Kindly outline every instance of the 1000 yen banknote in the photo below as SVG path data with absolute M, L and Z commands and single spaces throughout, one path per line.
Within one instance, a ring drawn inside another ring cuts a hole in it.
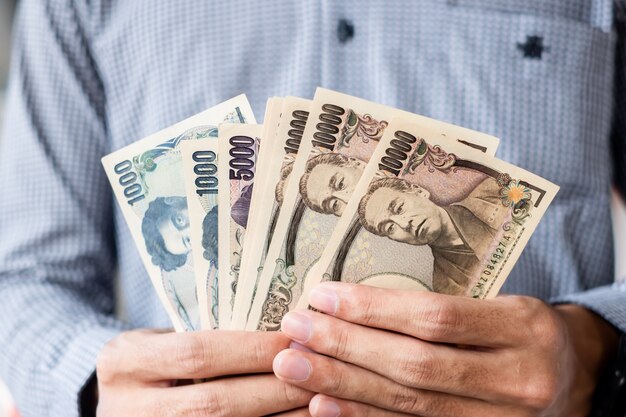
M 217 139 L 197 141 L 187 141 L 181 145 L 183 164 L 183 170 L 188 208 L 190 228 L 189 232 L 195 268 L 195 279 L 202 329 L 215 329 L 219 328 L 218 313 L 218 199 L 218 143 Z
M 493 154 L 499 142 L 497 138 L 459 127 L 328 90 L 319 88 L 315 95 L 296 161 L 290 169 L 288 184 L 251 310 L 246 328 L 250 330 L 278 330 L 283 316 L 296 305 L 310 270 L 321 255 L 365 168 L 392 117 L 403 116 L 410 118 L 417 123 L 432 127 L 444 134 L 464 140 L 466 144 L 476 147 Z
M 219 242 L 218 265 L 220 273 L 219 284 L 219 317 L 220 329 L 225 330 L 230 329 L 230 323 L 238 281 L 243 247 L 255 177 L 255 172 L 263 125 L 253 125 L 222 124 L 219 128 L 219 148 L 218 179 L 220 184 L 218 201 L 219 207 Z
M 275 143 L 269 147 L 272 152 L 263 154 L 266 163 L 263 175 L 258 175 L 255 184 L 255 191 L 259 193 L 253 197 L 251 211 L 255 212 L 255 227 L 253 233 L 249 234 L 245 243 L 241 274 L 242 284 L 238 288 L 233 316 L 233 329 L 244 329 L 245 327 L 257 284 L 272 236 L 288 180 L 290 170 L 293 166 L 300 144 L 308 116 L 308 111 L 312 101 L 294 97 L 288 97 L 283 100 L 283 105 L 280 111 L 281 116 L 275 134 Z
M 254 117 L 247 99 L 241 95 L 104 157 L 102 162 L 124 216 L 144 264 L 161 300 L 177 331 L 193 330 L 199 328 L 198 302 L 196 295 L 195 275 L 189 234 L 190 230 L 180 148 L 181 143 L 188 140 L 215 140 L 218 125 L 223 122 L 254 122 Z
M 410 289 L 481 298 L 495 297 L 558 190 L 557 186 L 527 171 L 468 148 L 442 135 L 440 130 L 405 119 L 392 119 L 374 156 L 368 165 L 348 205 L 319 261 L 314 268 L 298 307 L 306 307 L 310 288 L 321 279 L 366 284 L 380 287 Z

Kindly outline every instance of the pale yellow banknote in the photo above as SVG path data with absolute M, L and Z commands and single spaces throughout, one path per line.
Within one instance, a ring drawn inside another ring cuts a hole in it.
M 273 157 L 276 144 L 276 135 L 279 124 L 284 98 L 274 97 L 268 100 L 264 117 L 262 137 L 263 144 L 260 148 L 258 162 L 256 167 L 254 187 L 246 232 L 247 237 L 244 241 L 244 244 L 235 299 L 230 326 L 232 330 L 244 330 L 247 317 L 256 284 L 256 279 L 259 262 L 255 261 L 261 254 L 256 243 L 258 237 L 262 240 L 266 233 L 265 221 L 266 213 L 269 209 L 263 204 L 254 204 L 260 201 L 264 203 L 265 190 L 271 186 L 270 181 L 272 174 L 276 169 L 276 161 Z
M 215 329 L 219 328 L 218 315 L 218 193 L 219 186 L 218 177 L 218 140 L 215 138 L 210 140 L 196 141 L 188 141 L 181 145 L 183 164 L 183 170 L 188 208 L 190 228 L 189 232 L 195 268 L 195 278 L 202 329 Z
M 124 216 L 144 264 L 162 302 L 177 331 L 198 329 L 200 325 L 190 233 L 189 222 L 180 148 L 181 143 L 190 140 L 216 140 L 218 125 L 225 121 L 242 123 L 256 121 L 245 95 L 241 95 L 211 108 L 206 111 L 130 145 L 103 158 L 102 162 Z
M 459 144 L 453 136 L 443 135 L 439 129 L 402 118 L 394 118 L 386 130 L 379 147 L 367 166 L 319 261 L 314 267 L 298 307 L 306 307 L 309 290 L 321 279 L 366 284 L 381 287 L 428 291 L 479 298 L 495 297 L 558 190 L 556 185 L 522 169 Z
M 223 124 L 219 126 L 218 171 L 219 189 L 218 193 L 219 247 L 218 251 L 219 287 L 219 328 L 225 330 L 230 329 L 231 318 L 238 281 L 241 260 L 255 178 L 255 169 L 261 143 L 262 125 Z
M 255 210 L 255 218 L 256 222 L 254 230 L 246 241 L 243 258 L 241 274 L 245 284 L 238 289 L 233 317 L 233 323 L 236 328 L 244 329 L 246 325 L 248 316 L 257 284 L 260 277 L 279 212 L 291 169 L 298 151 L 308 116 L 308 111 L 312 101 L 288 96 L 284 101 L 281 109 L 279 123 L 276 127 L 274 143 L 269 154 L 264 154 L 266 166 L 262 175 L 258 176 L 257 181 L 261 182 L 259 188 L 255 182 L 255 191 L 260 191 L 258 195 L 254 196 L 251 210 Z
M 366 166 L 392 117 L 403 116 L 409 118 L 416 123 L 432 127 L 441 133 L 493 155 L 499 142 L 495 137 L 328 90 L 319 88 L 313 101 L 296 160 L 285 174 L 289 181 L 256 292 L 246 328 L 250 330 L 277 330 L 284 315 L 295 306 L 303 290 L 303 286 L 311 268 L 320 257 Z

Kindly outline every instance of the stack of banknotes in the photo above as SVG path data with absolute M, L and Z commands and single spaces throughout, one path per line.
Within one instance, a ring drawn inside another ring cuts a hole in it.
M 495 157 L 499 138 L 329 90 L 318 88 L 313 100 L 292 97 L 268 99 L 263 125 L 258 125 L 246 97 L 241 95 L 104 157 L 103 164 L 131 233 L 158 294 L 178 331 L 207 329 L 279 331 L 282 317 L 292 309 L 307 308 L 307 294 L 317 283 L 328 280 L 480 298 L 495 297 L 558 190 L 555 184 Z

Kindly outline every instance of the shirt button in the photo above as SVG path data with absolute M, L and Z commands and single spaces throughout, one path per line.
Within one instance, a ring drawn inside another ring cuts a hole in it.
M 337 33 L 338 39 L 340 43 L 345 43 L 354 37 L 355 32 L 354 25 L 349 20 L 345 19 L 340 19 L 338 25 L 337 29 Z

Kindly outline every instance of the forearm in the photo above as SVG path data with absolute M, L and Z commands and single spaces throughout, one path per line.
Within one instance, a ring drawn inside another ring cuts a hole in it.
M 610 364 L 616 355 L 619 339 L 619 333 L 615 327 L 601 317 L 586 308 L 575 305 L 557 305 L 555 308 L 566 325 L 566 330 L 575 355 L 574 362 L 576 375 L 575 377 L 576 385 L 573 389 L 575 394 L 567 401 L 571 403 L 579 402 L 588 406 L 589 399 L 593 397 L 594 392 L 605 374 L 606 367 Z
M 576 350 L 577 354 L 581 360 L 581 366 L 585 368 L 589 376 L 597 380 L 600 376 L 607 363 L 613 359 L 617 350 L 619 339 L 619 332 L 614 326 L 595 313 L 585 308 L 575 305 L 564 304 L 555 307 L 567 325 Z

